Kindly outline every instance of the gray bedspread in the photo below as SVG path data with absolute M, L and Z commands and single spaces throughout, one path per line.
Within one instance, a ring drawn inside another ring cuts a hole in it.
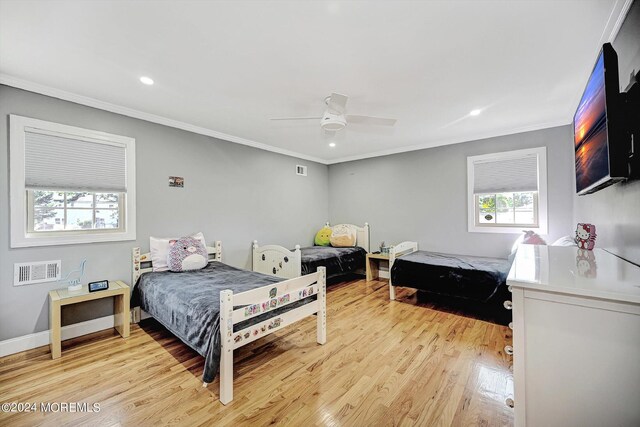
M 327 277 L 330 278 L 353 272 L 358 269 L 365 269 L 366 251 L 360 247 L 353 247 L 339 248 L 328 246 L 314 246 L 301 249 L 301 253 L 302 275 L 304 275 L 316 272 L 319 266 L 324 266 L 327 270 Z
M 205 358 L 203 381 L 212 382 L 218 372 L 221 346 L 220 339 L 220 291 L 230 289 L 235 293 L 241 292 L 282 281 L 282 279 L 250 271 L 239 269 L 219 262 L 211 261 L 208 266 L 201 270 L 176 273 L 167 271 L 163 272 L 151 272 L 141 275 L 133 291 L 132 307 L 139 306 L 185 343 Z M 298 302 L 281 308 L 292 309 L 302 304 Z M 267 317 L 278 314 L 278 310 L 273 310 Z M 256 323 L 262 320 L 259 316 L 251 320 Z M 235 326 L 240 329 L 249 325 L 240 324 Z

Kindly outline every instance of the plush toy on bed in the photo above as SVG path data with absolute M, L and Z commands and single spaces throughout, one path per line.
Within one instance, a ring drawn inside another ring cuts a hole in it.
M 171 271 L 176 272 L 203 269 L 208 263 L 208 256 L 206 248 L 201 241 L 192 237 L 183 237 L 171 242 L 168 257 L 168 266 Z
M 314 244 L 317 246 L 329 246 L 332 233 L 332 228 L 328 226 L 326 226 L 317 232 L 317 233 L 314 240 Z
M 596 229 L 595 225 L 586 223 L 578 223 L 576 231 L 576 242 L 579 248 L 583 249 L 592 250 L 595 245 L 596 233 Z

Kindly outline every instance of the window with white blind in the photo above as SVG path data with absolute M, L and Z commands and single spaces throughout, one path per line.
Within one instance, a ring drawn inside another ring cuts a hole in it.
M 13 115 L 10 115 L 10 171 L 11 247 L 21 247 L 127 240 L 135 240 L 135 140 L 131 138 Z
M 546 147 L 536 148 L 467 157 L 468 179 L 468 232 L 479 232 L 520 233 L 523 229 L 534 230 L 541 234 L 547 234 L 547 206 Z

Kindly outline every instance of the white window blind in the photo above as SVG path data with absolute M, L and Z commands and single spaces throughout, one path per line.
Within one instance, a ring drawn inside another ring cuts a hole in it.
M 473 190 L 474 194 L 492 194 L 510 192 L 529 192 L 538 191 L 538 156 L 534 154 L 529 154 L 521 157 L 507 158 L 496 160 L 479 160 L 473 162 Z
M 29 128 L 25 128 L 25 188 L 30 189 L 45 189 L 75 191 L 110 192 L 127 192 L 126 146 L 122 144 L 79 137 Z

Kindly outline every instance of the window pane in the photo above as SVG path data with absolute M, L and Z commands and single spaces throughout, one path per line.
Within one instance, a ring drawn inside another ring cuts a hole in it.
M 93 228 L 93 210 L 89 209 L 67 209 L 67 223 L 66 230 L 72 230 L 89 229 Z
M 64 209 L 38 208 L 34 210 L 34 231 L 39 231 L 64 230 Z
M 119 197 L 119 193 L 96 193 L 96 208 L 102 208 L 117 209 L 119 206 L 118 201 Z
M 39 190 L 33 190 L 33 200 L 35 208 L 43 207 L 64 207 L 64 192 L 43 191 Z
M 84 192 L 78 192 L 76 193 L 66 193 L 67 197 L 67 207 L 84 208 L 93 208 L 93 194 Z
M 114 209 L 103 209 L 101 210 L 96 210 L 96 221 L 95 228 L 100 229 L 117 229 L 119 226 L 119 211 Z
M 496 195 L 496 201 L 497 223 L 500 224 L 514 224 L 514 202 L 512 193 L 502 193 Z
M 496 211 L 495 199 L 495 195 L 482 195 L 478 197 L 478 213 L 479 211 L 478 223 L 482 224 L 491 223 L 495 223 Z
M 525 193 L 514 193 L 515 218 L 517 224 L 535 224 L 534 199 L 534 193 L 530 192 Z

